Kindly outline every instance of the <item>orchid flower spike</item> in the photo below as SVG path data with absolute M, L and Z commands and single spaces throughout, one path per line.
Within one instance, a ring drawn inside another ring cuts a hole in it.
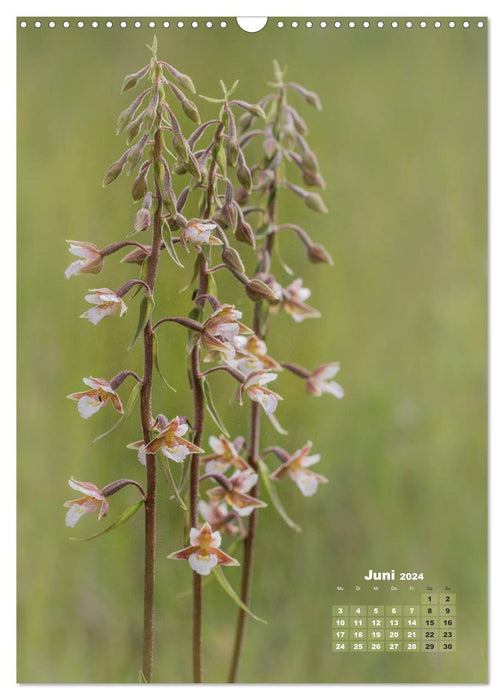
M 283 478 L 288 474 L 298 487 L 303 495 L 308 497 L 315 494 L 319 483 L 328 483 L 327 478 L 308 469 L 308 467 L 312 466 L 320 461 L 320 455 L 308 455 L 312 447 L 312 442 L 308 441 L 304 447 L 297 451 L 274 472 L 271 476 L 272 479 L 279 480 Z
M 103 268 L 103 257 L 97 247 L 91 243 L 79 241 L 68 240 L 67 243 L 70 243 L 69 252 L 81 259 L 73 262 L 65 271 L 65 275 L 67 279 L 74 275 L 86 273 L 91 273 L 98 274 Z
M 91 388 L 87 391 L 73 393 L 67 396 L 67 398 L 79 401 L 77 406 L 80 416 L 86 419 L 102 408 L 110 400 L 115 410 L 122 414 L 124 411 L 121 401 L 118 395 L 112 388 L 111 384 L 106 379 L 89 377 L 90 378 L 83 378 L 83 382 Z
M 219 564 L 225 566 L 239 566 L 239 562 L 225 553 L 219 548 L 221 544 L 221 536 L 219 532 L 213 532 L 211 527 L 207 522 L 199 529 L 193 526 L 190 530 L 190 546 L 178 551 L 172 553 L 167 557 L 170 559 L 180 559 L 187 560 L 192 569 L 197 573 L 203 576 L 209 575 L 212 569 Z
M 80 482 L 71 477 L 68 483 L 71 488 L 85 495 L 81 498 L 68 501 L 64 503 L 64 507 L 69 508 L 65 520 L 67 527 L 73 527 L 83 515 L 99 510 L 98 519 L 106 516 L 108 511 L 108 503 L 100 490 L 96 485 L 86 482 Z
M 101 288 L 88 290 L 93 294 L 86 295 L 85 300 L 94 306 L 82 314 L 79 318 L 87 318 L 93 325 L 97 325 L 101 320 L 108 316 L 112 316 L 119 310 L 119 316 L 121 317 L 127 312 L 127 307 L 122 298 L 117 296 L 113 291 L 107 288 Z
M 328 393 L 339 399 L 344 398 L 344 389 L 335 381 L 329 381 L 340 371 L 340 362 L 334 362 L 321 365 L 314 370 L 308 378 L 306 382 L 306 391 L 311 395 L 318 397 L 324 393 Z

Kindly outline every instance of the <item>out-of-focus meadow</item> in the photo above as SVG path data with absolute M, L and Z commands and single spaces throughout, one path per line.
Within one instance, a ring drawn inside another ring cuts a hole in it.
M 280 443 L 292 452 L 310 439 L 322 457 L 319 470 L 331 480 L 311 499 L 304 498 L 289 479 L 278 487 L 286 508 L 303 529 L 301 535 L 287 528 L 271 507 L 260 512 L 251 608 L 270 624 L 249 623 L 240 676 L 243 682 L 479 682 L 486 672 L 486 30 L 454 28 L 372 29 L 277 29 L 271 21 L 258 35 L 246 34 L 230 19 L 227 28 L 157 28 L 159 56 L 192 76 L 199 93 L 219 96 L 218 80 L 240 80 L 237 96 L 254 103 L 268 92 L 273 58 L 289 66 L 288 77 L 320 93 L 324 111 L 318 112 L 293 95 L 292 100 L 310 126 L 309 142 L 319 157 L 330 215 L 314 214 L 287 190 L 282 197 L 279 220 L 297 222 L 334 255 L 334 267 L 310 265 L 293 234 L 283 234 L 282 255 L 312 290 L 311 301 L 323 317 L 297 324 L 284 314 L 274 317 L 269 353 L 311 367 L 339 359 L 345 399 L 307 397 L 302 382 L 284 374 L 276 383 L 284 399 L 277 416 L 290 432 L 284 439 L 264 424 L 264 444 Z M 71 261 L 64 239 L 89 240 L 100 246 L 129 234 L 135 210 L 125 175 L 104 191 L 100 185 L 104 170 L 124 149 L 124 138 L 115 136 L 115 118 L 132 100 L 119 94 L 122 77 L 145 64 L 151 29 L 90 27 L 29 27 L 18 32 L 18 338 L 19 421 L 18 506 L 18 679 L 23 682 L 136 682 L 140 665 L 143 526 L 141 514 L 111 535 L 81 545 L 67 540 L 99 529 L 94 516 L 83 519 L 73 532 L 65 528 L 63 502 L 73 496 L 66 483 L 70 476 L 102 485 L 121 476 L 143 480 L 142 468 L 126 444 L 141 437 L 137 414 L 104 441 L 91 441 L 116 420 L 109 407 L 84 422 L 65 395 L 81 389 L 83 376 L 110 377 L 123 368 L 141 371 L 141 347 L 125 352 L 136 323 L 136 299 L 124 319 L 113 318 L 95 327 L 77 317 L 88 307 L 83 298 L 89 287 L 115 287 L 137 271 L 109 257 L 102 275 L 65 279 L 63 271 Z M 458 595 L 458 636 L 455 654 L 336 654 L 331 651 L 331 605 L 336 602 L 336 585 L 353 587 L 370 570 L 422 571 L 433 586 L 450 585 Z M 156 681 L 190 682 L 191 640 L 190 568 L 165 556 L 183 545 L 179 510 L 161 478 L 158 523 Z M 204 678 L 211 683 L 225 681 L 237 609 L 215 582 L 204 587 Z M 157 382 L 154 411 L 191 415 L 191 399 L 184 372 L 184 331 L 165 327 L 159 334 L 163 369 L 179 392 L 171 393 Z M 191 276 L 190 264 L 182 271 L 166 259 L 161 264 L 156 313 L 185 313 L 191 293 L 178 294 Z M 212 382 L 222 417 L 234 433 L 246 433 L 247 407 L 238 410 L 230 377 Z M 245 309 L 245 321 L 250 322 L 250 305 L 239 286 L 223 272 L 220 278 L 219 296 Z M 111 499 L 111 519 L 135 497 L 126 490 Z M 205 119 L 213 115 L 213 106 L 195 98 Z M 185 134 L 192 130 L 190 121 L 179 115 Z M 239 569 L 227 575 L 238 588 Z M 206 437 L 218 430 L 208 420 Z

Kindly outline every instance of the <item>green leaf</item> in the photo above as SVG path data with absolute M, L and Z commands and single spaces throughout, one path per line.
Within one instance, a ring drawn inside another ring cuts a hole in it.
M 186 286 L 179 290 L 179 293 L 182 293 L 186 291 L 191 287 L 197 276 L 199 272 L 200 260 L 200 256 L 198 255 L 195 260 L 193 270 L 193 274 L 189 282 Z
M 243 603 L 226 578 L 220 566 L 216 566 L 213 570 L 214 576 L 225 591 L 239 607 L 243 610 L 253 619 L 267 625 L 267 621 L 262 619 L 257 616 Z
M 144 281 L 146 281 L 147 277 L 149 261 L 150 260 L 150 256 L 148 256 L 142 261 L 140 269 L 140 279 Z M 140 286 L 139 285 L 138 290 L 139 291 L 140 290 Z
M 160 451 L 160 460 L 164 475 L 173 492 L 175 499 L 183 510 L 187 511 L 187 506 L 181 496 L 178 490 L 172 473 L 170 467 L 168 458 Z
M 152 313 L 154 306 L 154 299 L 152 295 L 145 295 L 141 302 L 140 307 L 138 325 L 132 340 L 128 346 L 128 350 L 132 349 L 139 339 Z
M 225 101 L 225 99 L 221 98 L 213 98 L 200 94 L 199 97 L 204 100 L 210 103 L 217 104 L 226 102 Z
M 298 532 L 301 532 L 301 528 L 289 517 L 284 508 L 269 477 L 269 471 L 267 466 L 261 459 L 258 462 L 259 469 L 266 489 L 273 505 L 281 517 L 286 523 L 290 527 Z
M 210 385 L 204 376 L 201 381 L 204 396 L 207 410 L 214 422 L 223 434 L 228 438 L 230 438 L 230 434 L 222 422 L 213 402 Z
M 184 265 L 180 261 L 176 253 L 172 239 L 171 232 L 170 228 L 166 221 L 163 221 L 162 232 L 162 236 L 165 247 L 168 253 L 174 262 L 180 267 L 184 268 Z M 167 230 L 166 235 L 165 234 L 165 229 Z
M 217 283 L 216 282 L 215 275 L 211 274 L 210 273 L 207 277 L 208 284 L 207 293 L 212 295 L 213 296 L 218 297 Z
M 85 538 L 70 538 L 71 541 L 78 542 L 85 542 L 96 538 L 109 532 L 123 524 L 136 514 L 136 513 L 144 503 L 143 498 L 130 506 L 109 526 L 98 532 Z
M 154 331 L 152 338 L 152 345 L 154 364 L 158 373 L 160 377 L 167 387 L 176 393 L 176 389 L 168 383 L 161 370 L 159 365 L 158 350 L 158 342 L 156 333 Z
M 233 94 L 237 87 L 239 83 L 239 79 L 236 79 L 232 86 L 227 93 L 227 97 L 229 98 Z
M 139 670 L 138 676 L 139 678 L 139 683 L 148 683 L 148 682 L 145 677 L 142 671 L 143 670 Z
M 106 437 L 124 423 L 131 413 L 134 407 L 142 387 L 141 383 L 136 382 L 132 389 L 125 407 L 124 412 L 119 419 L 110 429 L 93 439 L 93 443 L 105 437 Z

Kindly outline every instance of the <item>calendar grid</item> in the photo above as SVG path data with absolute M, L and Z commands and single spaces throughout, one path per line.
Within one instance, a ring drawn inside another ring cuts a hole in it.
M 440 593 L 427 592 L 420 595 L 420 599 L 410 604 L 372 605 L 332 605 L 332 651 L 337 652 L 428 652 L 441 652 L 448 653 L 456 651 L 456 594 L 450 592 Z

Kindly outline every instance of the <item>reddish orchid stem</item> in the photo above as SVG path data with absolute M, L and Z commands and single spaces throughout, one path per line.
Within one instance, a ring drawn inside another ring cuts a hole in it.
M 145 502 L 145 543 L 144 576 L 144 615 L 142 672 L 146 682 L 151 682 L 154 656 L 154 604 L 156 536 L 156 457 L 152 454 L 146 454 L 147 492 Z M 150 318 L 144 329 L 144 365 L 143 384 L 141 392 L 141 418 L 144 442 L 146 445 L 150 440 L 150 430 L 154 423 L 152 415 L 153 340 L 153 331 Z M 158 264 L 162 241 L 162 201 L 160 184 L 155 176 L 155 191 L 157 203 L 153 219 L 153 228 L 152 249 L 149 259 L 146 282 L 150 290 L 154 291 Z M 155 133 L 153 151 L 153 161 L 160 161 L 163 145 L 161 126 L 161 112 L 158 108 L 157 117 L 157 129 Z
M 244 541 L 244 554 L 241 587 L 241 600 L 248 608 L 250 600 L 255 536 L 257 524 L 257 509 L 254 509 L 249 517 L 247 535 Z M 257 473 L 260 447 L 260 408 L 258 402 L 252 402 L 251 408 L 249 444 L 249 463 L 252 469 Z M 245 634 L 247 617 L 245 612 L 241 607 L 238 613 L 231 664 L 228 678 L 228 682 L 232 683 L 236 682 Z M 274 243 L 277 214 L 277 187 L 275 178 L 271 184 L 268 199 L 269 203 L 266 215 L 267 221 L 272 232 L 267 235 L 264 247 L 268 253 L 267 260 L 270 261 Z M 259 307 L 257 303 L 254 308 L 254 318 L 253 325 L 254 333 L 262 339 L 262 330 L 259 315 Z M 259 492 L 258 481 L 249 492 L 252 497 L 258 498 Z M 278 108 L 275 121 L 275 128 L 279 118 L 280 110 Z
M 200 574 L 193 572 L 193 682 L 202 683 L 202 665 L 201 644 L 202 622 L 202 578 Z M 192 443 L 201 448 L 204 426 L 204 394 L 200 375 L 199 342 L 196 342 L 191 353 L 191 378 L 193 394 L 194 426 L 195 434 Z M 190 482 L 189 499 L 190 521 L 191 527 L 197 527 L 198 521 L 200 459 L 199 453 L 192 453 L 190 467 Z M 206 261 L 203 254 L 200 254 L 200 267 L 198 297 L 207 293 Z M 197 304 L 204 306 L 204 298 Z

